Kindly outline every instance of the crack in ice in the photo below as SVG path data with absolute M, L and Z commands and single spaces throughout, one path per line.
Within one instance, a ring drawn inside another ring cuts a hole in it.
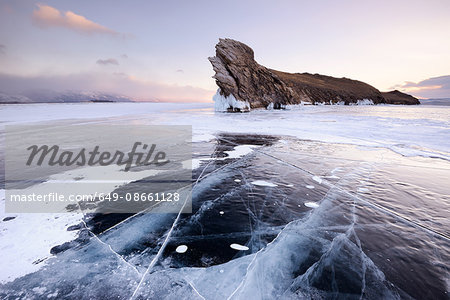
M 187 202 L 188 198 L 187 196 L 184 201 L 183 205 L 178 213 L 176 218 L 173 223 L 172 226 L 167 233 L 164 241 L 154 258 L 152 260 L 150 264 L 142 276 L 139 282 L 130 299 L 130 300 L 134 299 L 142 284 L 146 276 L 156 263 L 164 250 L 174 229 L 177 224 L 183 210 Z M 194 184 L 193 183 L 193 188 L 195 187 L 201 177 L 201 176 L 206 169 L 212 162 L 211 160 L 205 167 L 204 167 L 201 173 Z
M 82 213 L 83 217 L 81 220 L 85 229 L 88 230 L 89 233 L 93 235 L 94 238 L 102 244 L 108 247 L 113 254 L 120 260 L 130 267 L 139 275 L 141 274 L 137 268 L 133 265 L 124 259 L 120 254 L 113 250 L 112 246 L 110 244 L 106 243 L 100 239 L 97 235 L 90 230 L 85 221 L 86 216 L 82 208 L 81 207 L 80 202 L 77 202 L 77 204 L 79 208 L 81 213 Z
M 200 294 L 198 290 L 197 290 L 192 282 L 186 278 L 184 278 L 195 292 L 201 299 L 206 300 L 206 298 Z
M 133 265 L 124 259 L 120 254 L 113 250 L 112 246 L 110 244 L 106 243 L 103 241 L 94 233 L 89 229 L 84 219 L 83 217 L 82 222 L 85 228 L 86 229 L 91 233 L 96 240 L 102 244 L 108 247 L 113 254 L 120 260 L 126 264 L 130 267 L 139 275 L 141 275 L 141 274 L 137 268 Z M 84 212 L 83 215 L 84 217 Z

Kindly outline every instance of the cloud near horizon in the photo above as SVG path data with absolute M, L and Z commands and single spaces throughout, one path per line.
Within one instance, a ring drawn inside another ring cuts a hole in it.
M 0 54 L 5 54 L 5 52 L 6 46 L 2 44 L 0 44 Z
M 37 4 L 37 8 L 33 12 L 32 17 L 33 23 L 42 28 L 53 27 L 61 27 L 73 30 L 82 33 L 89 34 L 93 34 L 95 33 L 100 34 L 119 35 L 119 33 L 113 30 L 87 19 L 86 18 L 71 11 L 67 11 L 63 13 L 57 9 L 53 7 L 43 4 Z
M 117 59 L 111 58 L 107 58 L 109 59 L 98 59 L 96 62 L 97 64 L 102 65 L 119 65 L 119 63 Z
M 67 75 L 51 76 L 38 76 L 28 77 L 5 74 L 0 74 L 0 92 L 12 95 L 23 95 L 34 90 L 49 90 L 57 92 L 73 91 L 80 92 L 99 92 L 125 96 L 136 101 L 156 101 L 179 102 L 211 102 L 214 91 L 191 86 L 183 86 L 166 84 L 143 80 L 123 73 L 115 73 L 111 74 L 102 72 L 96 73 L 83 73 Z
M 412 82 L 406 82 L 403 84 L 394 86 L 393 89 L 398 89 L 404 92 L 412 94 L 417 97 L 424 98 L 450 98 L 450 75 L 446 75 L 442 76 L 434 77 L 423 80 L 416 83 Z

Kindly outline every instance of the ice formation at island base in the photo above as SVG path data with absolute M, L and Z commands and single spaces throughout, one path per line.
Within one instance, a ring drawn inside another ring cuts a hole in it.
M 213 99 L 215 103 L 215 111 L 223 112 L 232 111 L 250 111 L 250 104 L 246 101 L 242 101 L 238 100 L 231 94 L 227 97 L 223 95 L 220 94 L 220 90 L 218 89 L 216 93 L 213 98 Z

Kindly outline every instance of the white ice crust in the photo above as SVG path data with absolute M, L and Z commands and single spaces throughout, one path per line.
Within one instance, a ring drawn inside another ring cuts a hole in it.
M 213 97 L 213 99 L 215 103 L 215 111 L 221 112 L 225 112 L 230 108 L 234 109 L 236 108 L 240 110 L 241 111 L 249 111 L 250 109 L 250 105 L 247 101 L 243 101 L 237 100 L 231 93 L 227 98 L 223 95 L 221 95 L 219 90 L 218 89 L 216 93 Z
M 31 123 L 66 119 L 81 122 L 85 120 L 95 124 L 95 119 L 104 123 L 101 119 L 119 116 L 130 118 L 134 117 L 149 124 L 172 125 L 184 125 L 189 124 L 193 126 L 193 142 L 210 140 L 219 132 L 227 132 L 253 134 L 291 135 L 299 138 L 324 142 L 352 144 L 367 147 L 386 148 L 405 156 L 419 156 L 441 158 L 450 161 L 450 143 L 449 130 L 450 108 L 441 106 L 365 105 L 346 106 L 342 105 L 305 105 L 287 106 L 288 111 L 279 112 L 267 110 L 255 110 L 247 114 L 212 114 L 214 105 L 206 103 L 120 103 L 84 104 L 54 104 L 8 105 L 0 106 L 0 118 L 4 125 Z M 193 160 L 194 169 L 198 162 Z M 414 134 L 410 133 L 414 128 Z
M 250 182 L 254 185 L 259 186 L 276 187 L 278 185 L 270 182 L 269 182 L 261 180 L 257 180 L 252 182 Z
M 176 248 L 176 252 L 179 253 L 185 253 L 188 249 L 189 248 L 185 245 L 180 245 Z

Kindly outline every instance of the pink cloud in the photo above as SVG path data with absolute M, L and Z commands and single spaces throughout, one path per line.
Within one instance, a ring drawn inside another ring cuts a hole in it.
M 417 82 L 418 83 L 408 81 L 403 84 L 398 85 L 394 86 L 394 88 L 404 92 L 409 93 L 417 97 L 422 98 L 446 98 L 450 97 L 450 75 L 446 75 L 442 76 L 434 77 Z
M 33 21 L 37 26 L 45 28 L 48 27 L 62 27 L 70 29 L 77 31 L 81 33 L 91 34 L 95 33 L 104 34 L 118 35 L 119 33 L 106 27 L 89 20 L 82 16 L 74 13 L 70 11 L 64 12 L 64 13 L 53 7 L 47 5 L 41 4 L 37 4 L 37 9 L 34 10 L 32 16 Z

